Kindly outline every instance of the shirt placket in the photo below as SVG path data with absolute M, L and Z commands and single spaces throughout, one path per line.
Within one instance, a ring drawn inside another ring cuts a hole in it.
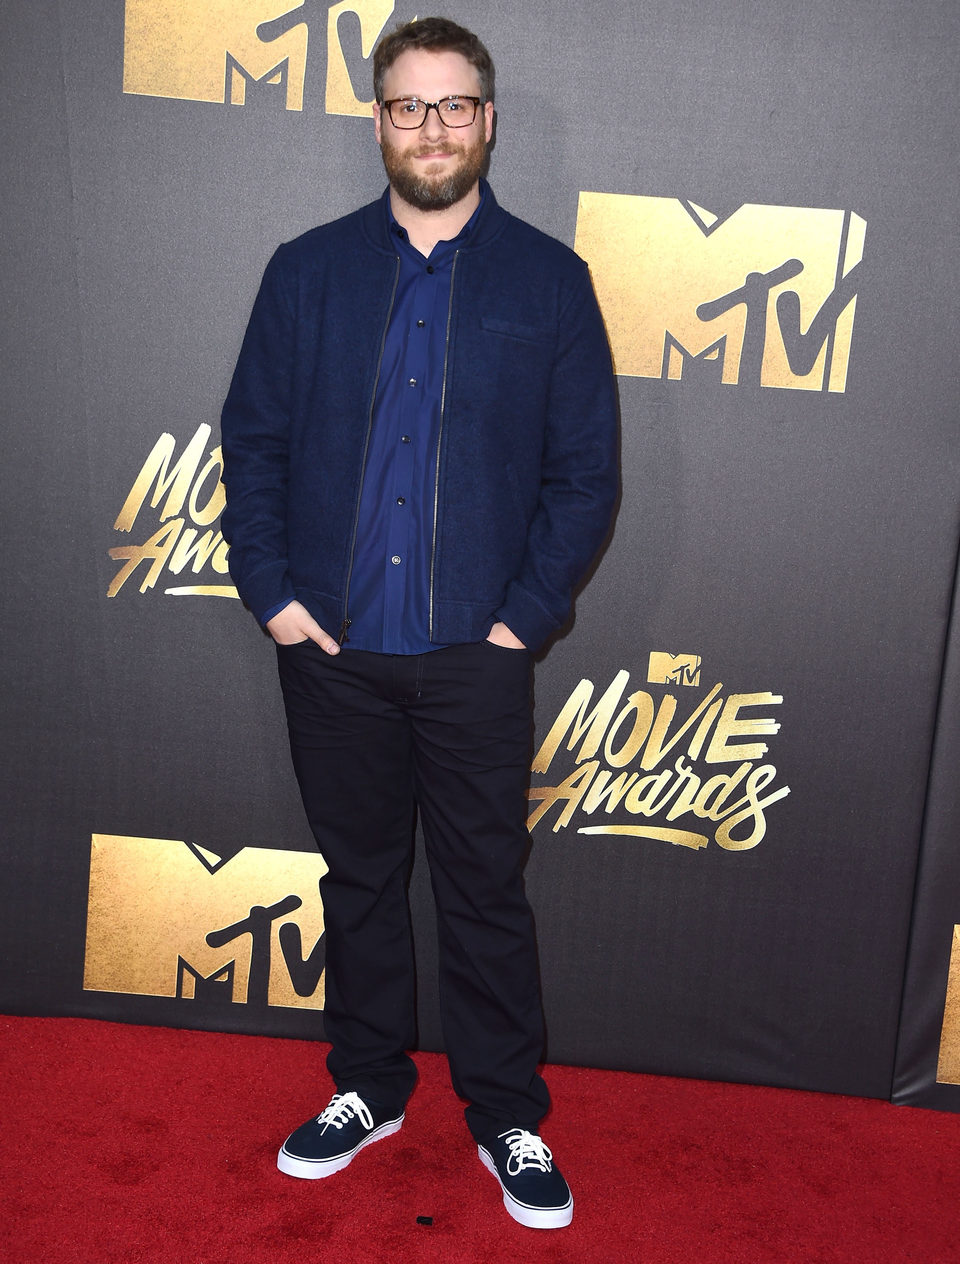
M 384 627 L 387 643 L 396 643 L 401 636 L 405 603 L 413 551 L 418 546 L 415 537 L 415 525 L 419 508 L 414 502 L 415 491 L 424 485 L 423 473 L 429 437 L 429 418 L 425 412 L 425 390 L 427 385 L 428 347 L 426 320 L 437 279 L 434 267 L 424 267 L 416 282 L 413 295 L 411 325 L 407 332 L 402 368 L 403 385 L 399 418 L 399 431 L 394 462 L 387 544 L 384 565 Z

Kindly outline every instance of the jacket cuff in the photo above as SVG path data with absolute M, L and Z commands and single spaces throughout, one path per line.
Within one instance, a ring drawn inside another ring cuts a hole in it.
M 233 576 L 239 595 L 261 626 L 265 626 L 266 621 L 297 597 L 284 559 L 260 568 L 253 574 L 243 577 Z
M 494 621 L 502 621 L 524 644 L 530 652 L 539 650 L 552 633 L 556 631 L 558 624 L 530 594 L 513 581 L 508 587 L 504 604 L 495 612 Z
M 291 598 L 282 600 L 266 610 L 260 617 L 259 621 L 264 626 L 277 614 L 287 607 L 295 599 Z

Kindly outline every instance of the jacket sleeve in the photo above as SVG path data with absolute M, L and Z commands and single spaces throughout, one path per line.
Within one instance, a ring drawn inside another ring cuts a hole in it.
M 519 571 L 509 584 L 497 616 L 533 651 L 561 626 L 570 611 L 574 592 L 607 534 L 619 492 L 619 425 L 615 379 L 606 333 L 586 265 L 579 261 L 579 273 L 560 310 L 556 352 L 548 400 L 539 500 L 528 530 L 525 552 Z
M 241 598 L 260 622 L 295 596 L 287 561 L 287 495 L 293 358 L 295 351 L 295 310 L 284 268 L 285 247 L 281 246 L 268 264 L 256 298 L 221 417 L 223 468 L 226 502 L 221 521 L 223 534 L 229 545 L 229 569 Z

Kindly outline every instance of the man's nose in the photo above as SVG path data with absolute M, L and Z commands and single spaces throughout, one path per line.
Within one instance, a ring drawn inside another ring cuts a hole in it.
M 447 130 L 440 117 L 438 108 L 435 106 L 429 106 L 426 117 L 422 126 L 422 132 L 432 140 L 436 140 L 445 136 Z

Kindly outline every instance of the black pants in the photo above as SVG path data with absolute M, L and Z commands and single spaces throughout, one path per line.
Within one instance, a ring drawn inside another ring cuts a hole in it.
M 476 1140 L 484 1142 L 510 1124 L 534 1130 L 550 1104 L 547 1088 L 537 1072 L 544 1036 L 534 923 L 523 885 L 522 867 L 530 840 L 525 826 L 532 727 L 530 654 L 485 642 L 461 645 L 410 657 L 345 650 L 332 658 L 310 641 L 277 649 L 294 765 L 309 822 L 329 872 L 320 880 L 326 936 L 325 1032 L 333 1047 L 327 1063 L 339 1092 L 353 1091 L 401 1108 L 414 1087 L 415 1069 L 406 1052 L 414 1043 L 414 972 L 407 887 L 413 837 L 414 804 L 418 804 L 437 909 L 442 1026 L 454 1089 L 469 1102 L 465 1117 Z

